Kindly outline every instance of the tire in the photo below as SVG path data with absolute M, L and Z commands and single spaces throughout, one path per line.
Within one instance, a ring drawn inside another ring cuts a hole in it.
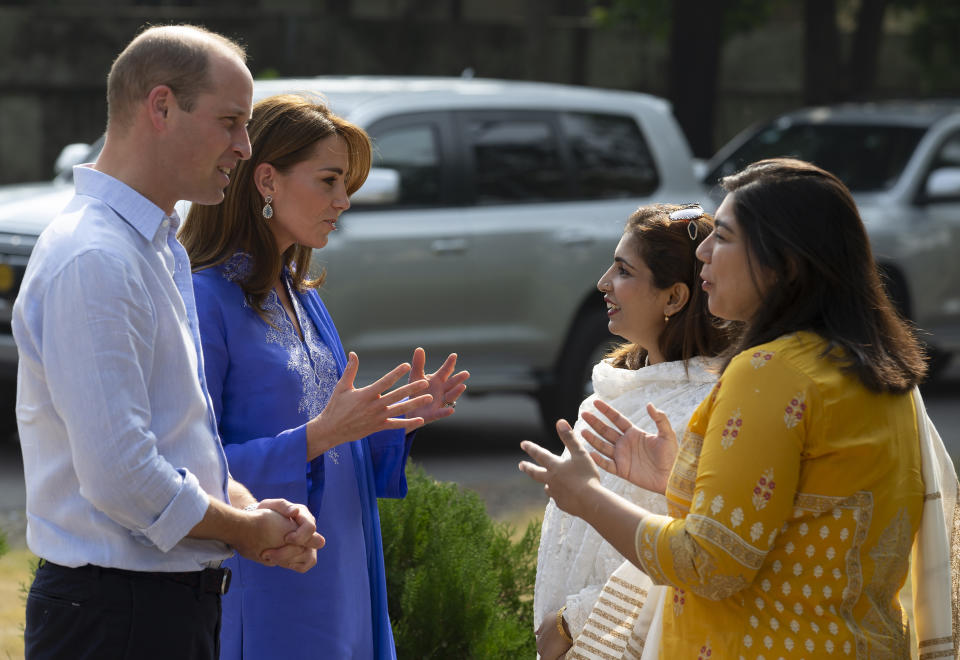
M 912 322 L 911 311 L 911 302 L 907 286 L 902 274 L 894 267 L 881 265 L 880 270 L 887 294 L 899 314 L 906 320 Z M 920 332 L 920 339 L 927 356 L 927 371 L 925 382 L 934 382 L 950 363 L 953 354 L 937 348 L 934 344 L 924 341 Z
M 15 382 L 4 382 L 0 384 L 0 442 L 6 441 L 8 438 L 12 438 L 17 431 L 17 426 L 15 409 L 16 397 L 16 386 Z
M 927 355 L 927 372 L 925 382 L 931 382 L 936 381 L 950 363 L 952 358 L 952 354 L 948 352 L 941 350 L 932 345 L 924 343 Z
M 555 368 L 553 383 L 542 388 L 537 396 L 541 420 L 549 437 L 556 437 L 555 422 L 562 417 L 572 424 L 576 421 L 580 402 L 593 391 L 591 378 L 593 366 L 612 348 L 623 341 L 608 332 L 606 315 L 592 306 L 576 320 Z

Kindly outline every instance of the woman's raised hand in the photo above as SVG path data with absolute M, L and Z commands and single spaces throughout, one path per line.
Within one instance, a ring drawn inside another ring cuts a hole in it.
M 425 380 L 430 384 L 426 392 L 433 397 L 431 401 L 408 411 L 409 415 L 419 417 L 427 423 L 449 416 L 453 414 L 456 401 L 466 390 L 465 382 L 470 376 L 469 372 L 464 370 L 453 375 L 458 356 L 454 353 L 450 354 L 438 370 L 427 376 L 424 371 L 426 359 L 424 348 L 417 347 L 414 351 L 409 379 L 411 383 L 420 380 Z
M 593 412 L 585 411 L 581 415 L 590 428 L 583 431 L 583 438 L 596 450 L 589 454 L 599 467 L 645 489 L 661 494 L 665 492 L 667 481 L 678 451 L 676 436 L 666 415 L 651 404 L 647 404 L 647 411 L 657 426 L 657 435 L 651 434 L 636 427 L 616 409 L 602 401 L 596 399 L 593 406 L 613 424 L 613 428 Z
M 582 442 L 576 438 L 567 420 L 559 419 L 556 424 L 556 429 L 560 438 L 568 451 L 562 455 L 557 456 L 537 444 L 526 440 L 521 442 L 521 447 L 537 464 L 526 461 L 519 463 L 519 469 L 536 481 L 544 484 L 545 493 L 554 500 L 560 509 L 572 515 L 583 517 L 590 507 L 586 493 L 592 488 L 599 486 L 599 473 Z
M 423 425 L 426 419 L 419 416 L 408 416 L 412 411 L 429 406 L 434 397 L 426 392 L 432 385 L 426 378 L 411 379 L 407 384 L 385 393 L 391 387 L 403 376 L 411 371 L 411 364 L 402 363 L 370 385 L 358 389 L 353 386 L 359 363 L 357 355 L 351 351 L 348 357 L 348 362 L 323 411 L 307 424 L 307 460 L 311 460 L 333 447 L 387 429 L 402 429 L 409 432 Z

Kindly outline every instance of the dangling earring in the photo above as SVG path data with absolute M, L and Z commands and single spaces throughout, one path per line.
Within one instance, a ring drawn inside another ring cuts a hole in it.
M 272 218 L 274 214 L 271 204 L 273 200 L 272 195 L 265 195 L 265 204 L 262 210 L 262 216 L 268 220 Z

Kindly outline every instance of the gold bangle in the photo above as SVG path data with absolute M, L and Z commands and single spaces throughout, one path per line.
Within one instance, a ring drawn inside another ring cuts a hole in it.
M 557 627 L 560 634 L 564 640 L 568 643 L 572 645 L 574 641 L 566 630 L 564 626 L 563 613 L 566 608 L 566 604 L 557 611 Z

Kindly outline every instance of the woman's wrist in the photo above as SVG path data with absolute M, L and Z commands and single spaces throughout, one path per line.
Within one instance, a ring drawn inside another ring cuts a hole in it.
M 325 424 L 323 422 L 321 414 L 307 422 L 305 430 L 307 453 L 307 462 L 311 461 L 324 453 L 334 446 Z
M 568 644 L 572 645 L 574 641 L 571 636 L 563 615 L 566 608 L 566 604 L 557 611 L 556 618 L 556 626 L 560 635 Z

